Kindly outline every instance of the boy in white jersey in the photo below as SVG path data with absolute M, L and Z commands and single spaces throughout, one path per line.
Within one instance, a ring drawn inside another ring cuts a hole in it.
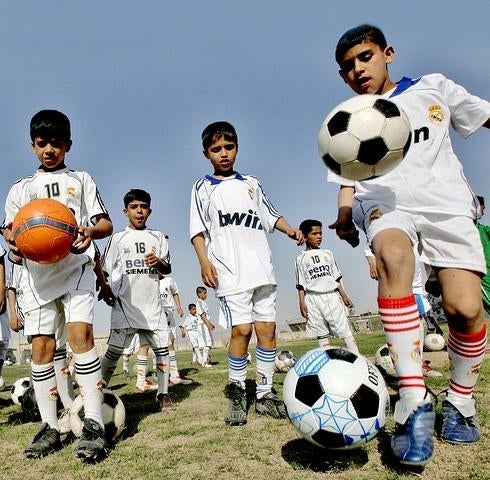
M 312 219 L 308 219 L 301 222 L 299 227 L 305 239 L 305 250 L 297 256 L 295 263 L 296 284 L 301 315 L 306 319 L 306 331 L 308 336 L 317 339 L 319 346 L 326 349 L 330 347 L 329 337 L 333 336 L 343 339 L 348 349 L 355 353 L 360 353 L 348 321 L 346 309 L 354 306 L 340 282 L 342 275 L 336 264 L 332 251 L 320 248 L 322 240 L 322 222 Z
M 32 353 L 31 372 L 33 385 L 43 424 L 31 445 L 25 449 L 25 455 L 30 458 L 37 458 L 49 454 L 61 447 L 56 406 L 56 381 L 53 361 L 56 349 L 55 334 L 58 309 L 62 308 L 67 326 L 68 340 L 73 350 L 78 383 L 83 394 L 85 417 L 82 435 L 76 449 L 76 456 L 85 462 L 98 461 L 107 454 L 102 415 L 102 383 L 99 359 L 93 337 L 93 311 L 95 290 L 93 240 L 105 238 L 112 233 L 112 224 L 93 180 L 86 172 L 69 170 L 63 162 L 72 145 L 69 119 L 62 113 L 54 110 L 43 110 L 34 115 L 30 124 L 30 134 L 33 149 L 41 165 L 34 175 L 19 180 L 10 188 L 5 205 L 4 235 L 13 253 L 19 255 L 11 229 L 11 223 L 19 209 L 31 200 L 38 198 L 53 198 L 68 206 L 74 212 L 78 225 L 78 236 L 73 245 L 71 254 L 54 264 L 38 264 L 28 259 L 24 260 L 32 293 L 29 304 L 25 306 L 24 335 L 32 335 Z
M 175 341 L 177 337 L 177 327 L 174 315 L 174 310 L 181 318 L 184 314 L 180 301 L 178 286 L 172 277 L 168 276 L 160 276 L 160 296 L 163 308 L 167 316 L 169 331 L 169 380 L 171 384 L 175 385 L 179 384 L 186 385 L 193 383 L 193 380 L 184 376 L 179 373 L 175 350 Z
M 155 354 L 158 388 L 156 400 L 162 412 L 167 412 L 173 408 L 168 392 L 169 367 L 168 362 L 168 330 L 167 319 L 160 300 L 160 274 L 167 274 L 171 271 L 169 250 L 165 234 L 147 227 L 147 220 L 151 213 L 151 196 L 146 191 L 139 189 L 132 189 L 124 197 L 124 213 L 128 219 L 129 225 L 122 231 L 115 233 L 108 242 L 103 257 L 103 268 L 109 274 L 110 298 L 114 299 L 111 311 L 111 330 L 106 353 L 102 360 L 102 376 L 107 385 L 125 348 L 131 343 L 134 335 L 138 332 L 141 345 L 150 345 Z M 146 375 L 147 355 L 137 356 L 138 372 L 142 371 L 143 382 Z M 137 385 L 140 391 L 144 386 Z
M 201 330 L 199 326 L 199 320 L 197 316 L 197 312 L 196 305 L 192 303 L 188 305 L 188 309 L 189 313 L 183 321 L 179 325 L 181 332 L 183 338 L 187 338 L 190 348 L 200 364 L 202 364 L 202 356 L 201 351 L 203 343 L 202 335 Z
M 204 341 L 203 358 L 202 365 L 207 368 L 212 368 L 209 352 L 214 345 L 214 341 L 211 332 L 216 328 L 210 319 L 210 312 L 206 302 L 207 296 L 207 289 L 200 285 L 196 290 L 197 299 L 196 304 L 197 314 L 199 321 L 199 326 L 201 330 Z
M 9 318 L 6 312 L 6 286 L 5 263 L 5 257 L 6 251 L 0 244 L 0 390 L 3 390 L 5 383 L 2 374 L 3 365 L 5 360 L 10 338 Z
M 394 48 L 389 45 L 380 29 L 371 25 L 361 25 L 346 32 L 337 43 L 336 57 L 342 79 L 358 94 L 379 94 L 387 97 L 406 111 L 412 126 L 412 143 L 404 161 L 386 175 L 365 181 L 354 182 L 329 173 L 329 179 L 340 184 L 338 218 L 330 227 L 336 230 L 339 237 L 356 246 L 359 242 L 356 225 L 365 232 L 375 255 L 378 269 L 378 304 L 387 340 L 397 353 L 395 365 L 399 379 L 400 397 L 394 412 L 396 427 L 391 443 L 393 454 L 404 464 L 425 465 L 433 455 L 434 411 L 423 380 L 420 356 L 412 353 L 419 334 L 420 318 L 412 291 L 414 268 L 413 244 L 418 240 L 421 261 L 431 266 L 442 289 L 443 305 L 449 325 L 448 353 L 451 364 L 451 377 L 447 396 L 443 404 L 442 439 L 452 443 L 466 444 L 476 442 L 480 436 L 473 393 L 487 342 L 487 334 L 480 292 L 480 280 L 485 271 L 483 252 L 474 222 L 476 207 L 474 196 L 462 172 L 462 167 L 452 149 L 449 134 L 450 124 L 465 138 L 482 126 L 490 127 L 490 103 L 470 94 L 463 88 L 440 74 L 425 75 L 417 79 L 404 78 L 398 83 L 393 82 L 388 73 L 388 66 L 394 59 Z
M 200 179 L 193 184 L 190 212 L 190 237 L 200 263 L 202 280 L 206 286 L 214 288 L 220 303 L 219 324 L 232 329 L 228 350 L 229 384 L 225 389 L 229 402 L 225 422 L 230 425 L 243 425 L 247 422 L 245 382 L 247 373 L 247 358 L 248 346 L 254 330 L 257 338 L 256 359 L 257 370 L 256 412 L 278 418 L 286 418 L 285 404 L 272 390 L 276 348 L 275 321 L 276 283 L 272 267 L 271 254 L 265 233 L 276 229 L 302 244 L 302 232 L 291 227 L 272 205 L 255 177 L 238 173 L 234 169 L 238 146 L 237 134 L 233 126 L 227 122 L 216 122 L 207 126 L 202 133 L 203 154 L 212 164 L 213 174 Z

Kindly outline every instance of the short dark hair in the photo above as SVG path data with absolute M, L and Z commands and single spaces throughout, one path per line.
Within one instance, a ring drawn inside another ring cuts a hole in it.
M 57 139 L 67 141 L 71 141 L 71 134 L 70 121 L 66 115 L 56 110 L 41 110 L 33 116 L 30 122 L 30 137 L 33 142 L 37 136 L 38 137 L 49 139 Z
M 207 292 L 207 289 L 206 288 L 202 286 L 198 286 L 196 289 L 196 294 L 198 294 L 203 291 L 206 292 Z
M 347 51 L 351 49 L 352 47 L 365 41 L 369 41 L 377 44 L 380 48 L 385 49 L 387 46 L 387 42 L 385 36 L 381 30 L 381 29 L 373 25 L 367 24 L 362 24 L 347 31 L 341 36 L 337 44 L 335 52 L 335 58 L 338 64 L 341 64 Z
M 234 127 L 229 122 L 223 121 L 219 121 L 210 124 L 204 129 L 201 136 L 203 149 L 206 152 L 213 142 L 223 137 L 227 140 L 232 142 L 238 145 L 238 139 L 236 131 Z
M 311 232 L 312 228 L 316 226 L 321 227 L 322 227 L 322 222 L 318 220 L 312 219 L 307 219 L 303 221 L 302 221 L 300 225 L 299 226 L 300 231 L 306 236 L 307 235 Z
M 480 204 L 484 206 L 485 204 L 485 200 L 483 196 L 477 195 L 476 197 L 478 200 Z
M 143 201 L 144 202 L 151 206 L 151 197 L 149 193 L 141 189 L 132 189 L 126 193 L 123 200 L 125 208 L 127 208 L 130 203 L 135 200 Z
M 197 304 L 191 303 L 188 305 L 188 309 L 190 312 L 190 309 L 194 307 L 195 309 L 196 305 Z

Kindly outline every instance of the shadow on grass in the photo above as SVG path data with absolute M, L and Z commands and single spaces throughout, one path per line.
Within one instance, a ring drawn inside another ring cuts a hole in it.
M 368 462 L 368 455 L 364 448 L 348 451 L 331 450 L 323 449 L 314 445 L 305 439 L 296 439 L 287 443 L 282 447 L 281 452 L 283 459 L 291 465 L 291 467 L 297 470 L 309 470 L 315 472 L 323 473 L 335 471 L 339 472 L 361 467 Z

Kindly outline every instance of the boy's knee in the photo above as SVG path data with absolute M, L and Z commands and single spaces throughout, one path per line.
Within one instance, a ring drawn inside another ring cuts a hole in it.
M 484 323 L 483 310 L 481 303 L 476 299 L 472 301 L 472 298 L 464 297 L 456 301 L 449 300 L 444 302 L 443 308 L 451 328 L 462 333 L 472 333 L 481 329 Z
M 68 339 L 70 346 L 75 353 L 85 353 L 93 348 L 95 345 L 94 341 L 92 325 L 87 323 L 79 322 L 68 323 Z
M 244 325 L 238 325 L 233 327 L 232 332 L 232 337 L 236 339 L 240 338 L 243 339 L 250 339 L 252 335 L 252 327 L 249 323 Z

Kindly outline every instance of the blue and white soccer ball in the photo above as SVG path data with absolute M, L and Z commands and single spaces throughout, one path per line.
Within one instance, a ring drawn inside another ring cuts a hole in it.
M 318 138 L 318 146 L 320 155 L 328 168 L 339 175 L 354 180 L 363 180 L 377 177 L 390 171 L 402 161 L 411 143 L 411 127 L 407 116 L 395 103 L 378 95 L 366 94 L 353 97 L 336 106 L 328 115 L 321 126 Z
M 383 378 L 377 367 L 366 358 L 341 348 L 326 349 L 318 348 L 309 351 L 299 358 L 292 369 L 286 374 L 283 390 L 283 397 L 289 418 L 296 430 L 315 445 L 329 449 L 342 450 L 357 448 L 373 439 L 386 422 L 390 404 L 390 398 Z

